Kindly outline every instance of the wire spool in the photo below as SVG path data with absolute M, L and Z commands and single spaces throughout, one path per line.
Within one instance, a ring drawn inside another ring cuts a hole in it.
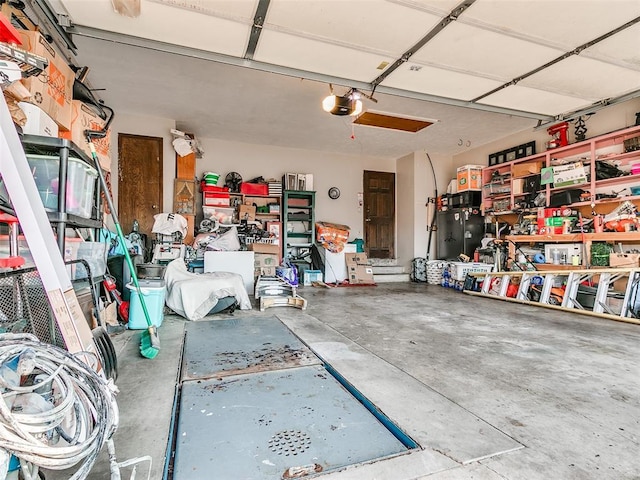
M 84 479 L 91 470 L 105 441 L 111 437 L 117 428 L 119 415 L 114 395 L 116 387 L 83 361 L 91 359 L 91 355 L 80 353 L 75 355 L 55 346 L 39 342 L 33 334 L 0 334 L 0 379 L 4 392 L 0 399 L 0 421 L 3 433 L 0 437 L 0 449 L 10 452 L 20 459 L 22 471 L 30 472 L 31 478 L 37 478 L 39 467 L 55 470 L 63 470 L 80 465 L 70 480 Z M 29 383 L 21 382 L 25 378 L 29 378 Z
M 117 355 L 113 344 L 106 330 L 102 327 L 98 327 L 92 331 L 95 344 L 100 358 L 103 371 L 107 379 L 111 379 L 115 381 L 117 378 Z

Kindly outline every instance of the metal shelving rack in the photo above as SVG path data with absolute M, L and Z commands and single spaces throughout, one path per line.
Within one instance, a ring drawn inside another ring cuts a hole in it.
M 97 231 L 102 227 L 101 188 L 99 180 L 96 178 L 95 182 L 94 199 L 91 218 L 85 218 L 67 213 L 67 178 L 68 160 L 73 157 L 81 160 L 94 168 L 93 161 L 76 145 L 68 139 L 30 135 L 23 135 L 21 141 L 26 153 L 56 154 L 60 157 L 59 170 L 59 178 L 58 182 L 59 188 L 56 211 L 48 211 L 47 215 L 50 222 L 57 232 L 57 242 L 60 250 L 63 254 L 65 250 L 65 237 L 64 233 L 66 228 L 85 228 L 94 229 L 97 237 Z
M 299 266 L 309 267 L 311 260 L 311 248 L 314 242 L 315 234 L 314 230 L 315 226 L 315 191 L 303 191 L 285 190 L 283 193 L 282 210 L 283 228 L 283 252 L 284 258 Z

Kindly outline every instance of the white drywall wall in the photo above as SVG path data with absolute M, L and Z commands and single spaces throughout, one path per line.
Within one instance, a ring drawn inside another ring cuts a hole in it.
M 497 152 L 532 141 L 536 141 L 536 152 L 540 153 L 546 150 L 546 142 L 551 139 L 545 127 L 538 130 L 528 129 L 524 131 L 464 152 L 453 157 L 451 178 L 455 177 L 457 167 L 469 164 L 488 165 L 488 155 Z M 640 112 L 640 98 L 617 105 L 600 110 L 586 119 L 587 130 L 586 137 L 589 138 L 634 125 L 636 112 Z M 575 140 L 574 132 L 575 124 L 570 122 L 569 133 L 569 142 L 574 144 Z
M 398 247 L 398 264 L 405 266 L 408 272 L 412 259 L 416 257 L 426 257 L 429 245 L 429 234 L 428 227 L 431 221 L 430 210 L 427 206 L 428 198 L 435 198 L 435 186 L 433 174 L 435 172 L 439 195 L 445 190 L 451 168 L 451 158 L 434 155 L 430 155 L 433 166 L 433 172 L 429 163 L 426 152 L 420 150 L 397 160 L 397 183 L 398 199 L 397 203 Z M 431 258 L 435 258 L 436 232 L 432 234 L 431 249 Z
M 374 157 L 333 154 L 324 152 L 240 143 L 208 138 L 198 138 L 205 152 L 202 158 L 197 160 L 196 171 L 199 178 L 206 170 L 220 174 L 219 185 L 223 185 L 226 174 L 232 171 L 239 172 L 245 181 L 256 177 L 273 178 L 280 180 L 284 173 L 310 173 L 314 175 L 314 189 L 316 193 L 316 220 L 344 224 L 350 226 L 350 240 L 357 238 L 364 238 L 362 209 L 358 204 L 358 193 L 363 191 L 363 170 L 396 172 L 396 161 Z M 327 192 L 333 185 L 340 189 L 342 195 L 336 200 L 329 199 Z

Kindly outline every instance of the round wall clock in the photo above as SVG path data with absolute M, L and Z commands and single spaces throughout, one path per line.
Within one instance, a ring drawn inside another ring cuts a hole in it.
M 328 192 L 328 196 L 332 199 L 335 199 L 339 198 L 340 194 L 340 190 L 336 187 L 331 187 Z

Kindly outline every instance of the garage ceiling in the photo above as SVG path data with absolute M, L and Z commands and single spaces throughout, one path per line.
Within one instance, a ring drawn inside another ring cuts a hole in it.
M 91 67 L 90 81 L 94 86 L 106 88 L 103 98 L 117 109 L 175 118 L 179 127 L 203 136 L 259 143 L 396 157 L 425 147 L 447 155 L 545 122 L 551 122 L 640 95 L 640 0 L 553 1 L 509 0 L 141 0 L 138 17 L 116 14 L 111 0 L 38 0 L 72 25 L 68 29 L 79 50 L 77 60 Z M 351 125 L 351 117 L 335 117 L 321 111 L 320 102 L 329 92 L 331 82 L 339 95 L 354 87 L 379 101 L 363 100 L 366 109 L 436 121 L 434 125 L 415 135 Z M 136 0 L 112 0 L 130 7 Z

